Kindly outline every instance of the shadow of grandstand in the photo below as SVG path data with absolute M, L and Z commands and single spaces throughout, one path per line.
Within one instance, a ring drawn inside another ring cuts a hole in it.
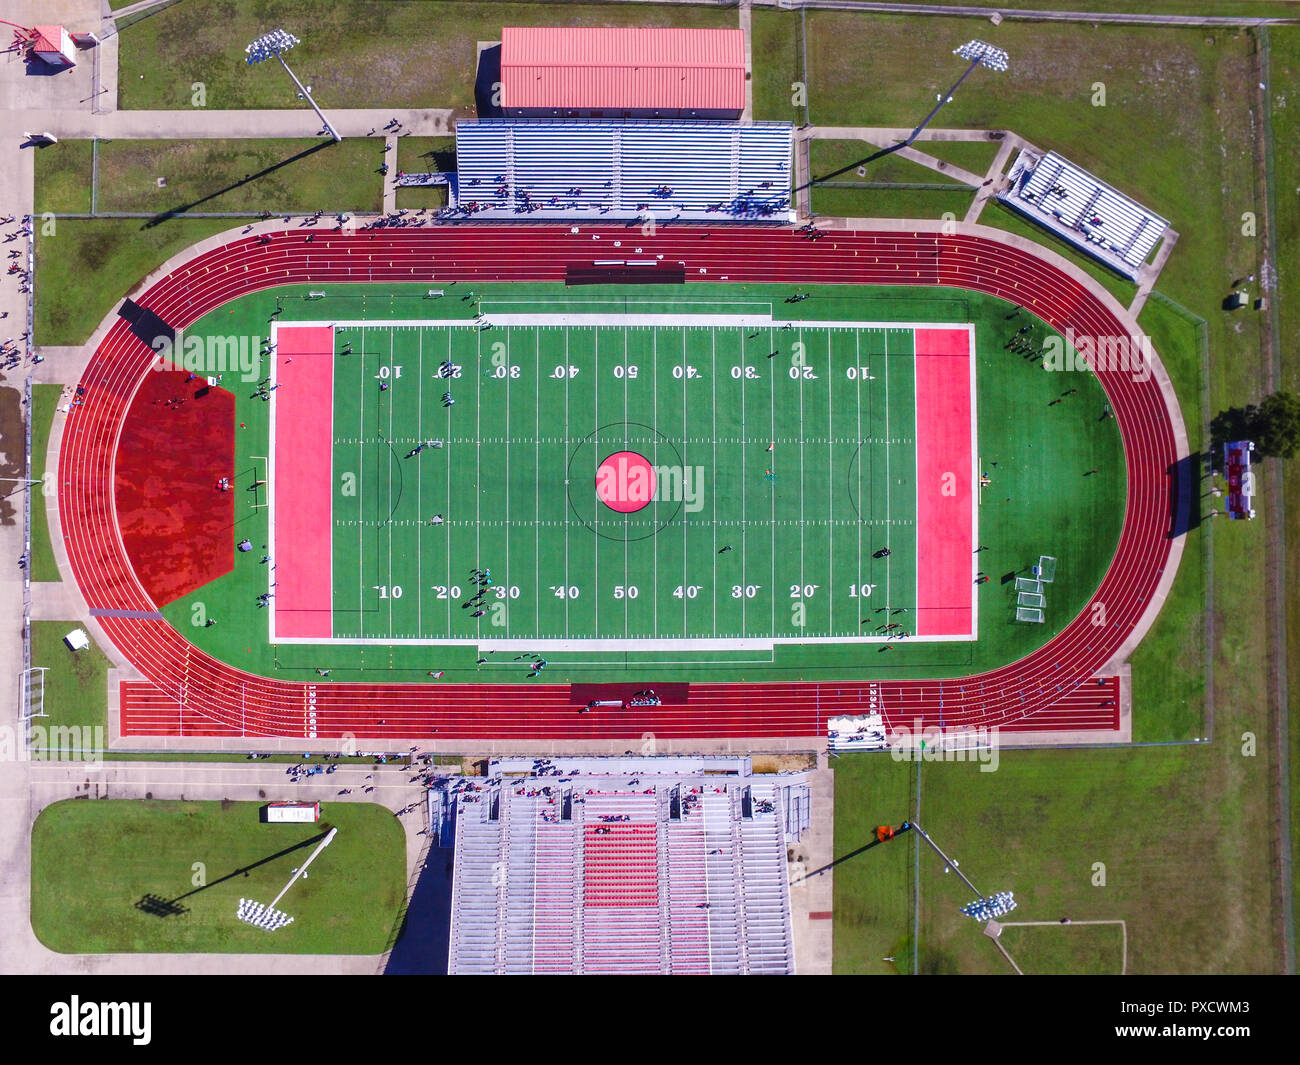
M 310 156 L 337 143 L 331 138 L 327 138 L 296 154 L 257 172 L 246 176 L 204 196 L 185 204 L 163 211 L 143 223 L 142 229 L 152 228 L 170 219 L 181 216 L 205 203 L 233 190 L 252 183 L 263 177 Z
M 501 44 L 496 44 L 480 50 L 474 90 L 476 111 L 479 118 L 502 117 L 502 111 L 498 99 L 494 99 L 501 83 Z
M 450 935 L 451 895 L 454 848 L 432 846 L 429 850 L 399 927 L 384 970 L 385 975 L 446 974 Z
M 1174 463 L 1169 467 L 1170 481 L 1170 528 L 1166 538 L 1174 539 L 1198 527 L 1201 522 L 1201 504 L 1199 487 L 1206 457 L 1199 450 Z
M 153 916 L 165 917 L 182 914 L 189 911 L 181 902 L 236 877 L 247 876 L 255 869 L 305 848 L 313 847 L 327 836 L 330 828 L 322 823 L 323 831 L 318 835 L 278 851 L 246 866 L 238 868 L 223 876 L 183 894 L 167 899 L 152 893 L 147 893 L 134 903 L 135 908 Z

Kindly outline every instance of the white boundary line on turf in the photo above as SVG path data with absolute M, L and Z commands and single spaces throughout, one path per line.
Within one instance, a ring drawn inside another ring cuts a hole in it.
M 973 559 L 980 544 L 978 516 L 979 500 L 979 461 L 976 404 L 976 341 L 974 323 L 969 323 L 967 327 L 969 332 L 968 351 L 970 411 L 971 475 L 971 541 L 977 546 L 971 549 Z M 973 584 L 975 576 L 971 576 L 971 640 L 978 640 L 979 622 L 978 597 L 979 585 Z
M 488 638 L 310 638 L 280 639 L 280 644 L 364 644 L 381 646 L 398 645 L 453 646 L 458 645 L 492 647 L 503 650 L 530 650 L 547 649 L 593 651 L 613 651 L 635 653 L 646 650 L 769 650 L 778 645 L 825 644 L 884 644 L 890 639 L 884 636 L 854 636 L 806 637 L 749 638 L 621 638 L 562 638 L 558 637 Z M 914 643 L 950 643 L 971 642 L 970 636 L 928 636 Z
M 765 650 L 770 652 L 776 645 L 884 643 L 890 638 L 879 636 L 798 636 L 755 638 L 661 638 L 641 639 L 625 636 L 621 639 L 532 637 L 495 639 L 422 637 L 410 638 L 351 638 L 343 637 L 282 639 L 277 642 L 293 644 L 355 643 L 382 646 L 404 644 L 431 646 L 450 646 L 461 645 L 520 650 L 544 649 L 561 650 L 637 652 L 655 650 Z M 613 314 L 493 316 L 493 324 L 537 326 L 552 325 L 594 326 L 641 325 L 655 326 L 720 325 L 735 328 L 750 327 L 771 328 L 775 320 L 770 315 L 758 318 L 730 315 L 633 315 Z M 838 321 L 829 322 L 793 320 L 802 337 L 804 329 L 850 330 L 857 334 L 866 331 L 881 331 L 888 346 L 887 329 L 897 329 L 914 333 L 917 328 L 966 330 L 969 338 L 972 409 L 972 435 L 975 427 L 974 400 L 974 326 L 969 323 L 905 323 Z M 419 319 L 376 322 L 366 319 L 355 320 L 299 321 L 288 323 L 295 327 L 366 328 L 446 328 L 450 345 L 452 329 L 478 329 L 481 324 L 471 319 Z M 977 637 L 972 635 L 930 635 L 919 641 L 924 643 L 971 642 Z M 971 462 L 977 466 L 978 458 L 972 454 Z M 886 419 L 888 415 L 887 386 L 886 381 Z M 772 590 L 774 610 L 776 589 Z M 657 372 L 652 376 L 657 387 Z M 974 504 L 971 517 L 975 521 Z M 535 360 L 541 355 L 538 347 Z
M 268 426 L 267 466 L 268 474 L 268 532 L 268 546 L 267 553 L 275 566 L 276 552 L 275 491 L 277 483 L 275 479 L 276 425 L 276 411 L 279 399 L 273 394 L 271 399 Z M 268 625 L 268 641 L 273 647 L 276 643 L 276 601 L 268 601 L 269 608 Z M 272 345 L 271 354 L 275 366 L 274 357 L 278 355 L 278 320 L 271 323 L 269 340 Z M 272 573 L 268 571 L 268 592 Z M 331 418 L 333 408 L 331 387 Z M 333 631 L 331 617 L 331 633 Z
M 534 327 L 541 326 L 643 326 L 667 327 L 719 325 L 734 328 L 772 328 L 790 321 L 799 329 L 851 330 L 855 331 L 892 329 L 913 331 L 919 328 L 934 329 L 971 330 L 970 323 L 883 322 L 847 320 L 828 321 L 775 318 L 770 315 L 753 316 L 717 314 L 686 315 L 664 314 L 593 313 L 589 314 L 572 314 L 484 315 L 486 321 L 493 325 Z M 483 323 L 472 319 L 404 319 L 382 320 L 336 319 L 285 323 L 287 327 L 378 328 L 396 327 L 417 328 L 480 329 Z

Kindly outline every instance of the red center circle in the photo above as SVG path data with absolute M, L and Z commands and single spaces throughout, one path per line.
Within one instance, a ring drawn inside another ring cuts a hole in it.
M 619 513 L 631 513 L 641 510 L 653 501 L 657 484 L 657 478 L 653 465 L 643 456 L 633 451 L 620 451 L 609 456 L 601 462 L 596 472 L 595 484 L 597 497 L 608 507 Z

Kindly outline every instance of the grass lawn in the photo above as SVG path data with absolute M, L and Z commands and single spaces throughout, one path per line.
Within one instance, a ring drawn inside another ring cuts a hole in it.
M 446 186 L 400 187 L 396 193 L 395 201 L 397 208 L 404 208 L 413 210 L 424 209 L 436 210 L 447 205 L 448 201 L 448 191 Z
M 891 218 L 914 218 L 940 220 L 946 215 L 960 221 L 970 204 L 973 192 L 963 187 L 954 185 L 954 191 L 936 190 L 853 188 L 815 186 L 812 191 L 812 211 L 814 215 L 830 217 Z
M 52 481 L 40 490 L 31 490 L 30 503 L 32 509 L 30 574 L 33 581 L 47 582 L 60 581 L 61 577 L 53 555 L 47 511 L 47 491 L 49 500 L 54 501 L 54 485 Z M 47 450 L 62 386 L 55 384 L 36 384 L 33 389 L 31 473 L 33 480 L 44 482 Z
M 82 625 L 74 621 L 32 621 L 31 626 L 31 662 L 33 667 L 46 667 L 43 709 L 48 716 L 37 721 L 49 738 L 48 746 L 62 757 L 77 756 L 77 751 L 70 749 L 84 742 L 91 745 L 96 742 L 90 735 L 77 740 L 60 741 L 61 733 L 48 731 L 61 728 L 89 729 L 106 725 L 107 697 L 106 677 L 111 662 L 91 637 L 91 647 L 73 652 L 63 642 L 63 636 Z M 34 750 L 45 749 L 47 743 L 33 742 Z M 107 742 L 106 734 L 101 734 L 102 742 Z M 35 733 L 38 741 L 42 733 Z
M 32 829 L 32 927 L 48 948 L 64 953 L 162 952 L 173 953 L 295 953 L 374 954 L 385 950 L 404 901 L 406 872 L 403 830 L 390 810 L 374 804 L 332 803 L 323 806 L 320 824 L 260 824 L 258 802 L 119 801 L 64 800 L 42 810 Z M 241 922 L 234 916 L 241 896 L 269 904 L 331 825 L 339 832 L 278 907 L 296 919 L 272 934 Z M 155 902 L 170 903 L 178 911 L 159 915 Z
M 1026 975 L 1120 975 L 1123 958 L 1123 927 L 1118 924 L 1073 924 L 1066 926 L 1059 923 L 1035 927 L 1018 926 L 1004 927 L 999 941 Z
M 378 210 L 382 201 L 382 176 L 376 172 L 383 159 L 381 142 L 353 137 L 337 143 L 325 138 L 280 140 L 110 141 L 100 142 L 98 211 L 103 212 L 298 212 L 323 209 L 329 212 Z M 165 178 L 167 187 L 159 188 L 158 178 Z
M 1280 277 L 1276 299 L 1285 293 L 1290 297 L 1279 301 L 1279 328 L 1282 354 L 1282 386 L 1300 393 L 1300 363 L 1289 355 L 1300 348 L 1300 312 L 1295 295 L 1300 274 L 1300 196 L 1288 191 L 1300 187 L 1300 160 L 1294 147 L 1300 143 L 1300 119 L 1290 87 L 1300 82 L 1300 32 L 1293 28 L 1270 32 L 1270 73 L 1274 90 L 1272 102 L 1272 130 L 1276 147 L 1275 184 L 1277 191 L 1275 262 Z M 1287 659 L 1292 678 L 1289 687 L 1290 795 L 1300 794 L 1300 685 L 1295 680 L 1295 665 L 1300 662 L 1300 596 L 1287 595 Z M 1285 587 L 1295 589 L 1300 581 L 1300 463 L 1293 461 L 1283 464 L 1282 473 L 1286 504 L 1285 555 L 1286 559 Z M 1300 817 L 1293 811 L 1289 812 L 1293 853 L 1300 853 Z
M 835 771 L 834 852 L 836 864 L 834 871 L 833 969 L 837 974 L 891 974 L 911 972 L 913 913 L 913 871 L 919 837 L 913 833 L 857 853 L 874 842 L 874 827 L 887 824 L 895 827 L 912 817 L 915 801 L 915 765 L 894 762 L 888 754 L 854 754 L 831 760 Z
M 89 140 L 60 140 L 57 144 L 49 145 L 35 150 L 34 163 L 35 209 L 37 213 L 89 213 L 92 205 L 91 193 L 93 168 L 92 164 L 93 142 Z
M 814 181 L 942 184 L 967 188 L 966 183 L 896 154 L 887 155 L 863 166 L 865 174 L 858 174 L 857 167 L 864 159 L 881 149 L 865 141 L 815 138 L 810 145 L 811 174 Z
M 59 220 L 55 235 L 38 235 L 36 250 L 36 309 L 35 340 L 40 345 L 77 345 L 85 342 L 116 303 L 146 276 L 173 255 L 210 236 L 232 228 L 232 220 L 172 218 L 154 228 L 144 228 L 140 219 Z
M 984 174 L 992 164 L 1000 147 L 1000 142 L 992 141 L 969 141 L 920 139 L 911 146 L 917 150 L 977 174 Z
M 1124 750 L 1002 751 L 997 771 L 984 773 L 973 763 L 924 763 L 919 822 L 983 891 L 1012 890 L 1019 905 L 1012 920 L 1126 920 L 1129 934 L 1129 972 L 1146 973 L 1264 972 L 1276 969 L 1274 920 L 1270 897 L 1270 859 L 1265 757 L 1243 757 L 1236 741 L 1202 745 Z M 835 868 L 835 972 L 880 972 L 891 955 L 901 971 L 910 971 L 912 852 L 919 840 L 905 836 L 850 858 Z M 921 907 L 919 968 L 922 973 L 998 973 L 1009 969 L 975 921 L 958 912 L 971 893 L 928 848 L 920 850 Z M 836 855 L 841 858 L 870 841 L 873 826 L 912 818 L 915 764 L 895 763 L 889 755 L 853 755 L 836 760 Z M 1077 950 L 1044 943 L 1027 954 L 1050 971 L 1090 972 L 1106 959 L 1104 942 Z M 1105 864 L 1105 886 L 1094 886 L 1097 862 Z
M 396 170 L 411 172 L 454 171 L 456 168 L 455 138 L 451 137 L 399 137 L 397 141 L 397 151 Z
M 398 171 L 417 173 L 454 171 L 456 167 L 455 140 L 451 137 L 404 137 L 398 139 L 397 166 Z M 396 194 L 396 204 L 398 208 L 417 209 L 436 209 L 448 205 L 448 189 L 444 186 L 398 188 Z
M 205 83 L 209 108 L 284 108 L 300 106 L 294 85 L 275 62 L 249 69 L 244 61 L 244 45 L 272 26 L 281 26 L 303 38 L 289 59 L 294 71 L 328 114 L 329 108 L 453 108 L 466 114 L 473 107 L 478 41 L 500 41 L 502 26 L 672 26 L 737 27 L 735 7 L 634 4 L 560 4 L 394 0 L 340 0 L 326 5 L 308 0 L 273 0 L 253 5 L 230 0 L 186 0 L 131 25 L 121 35 L 119 105 L 122 109 L 190 108 L 193 82 Z

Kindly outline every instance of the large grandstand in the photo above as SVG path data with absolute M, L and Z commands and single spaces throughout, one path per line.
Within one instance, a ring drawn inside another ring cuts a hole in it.
M 667 221 L 790 221 L 792 127 L 787 123 L 754 123 L 571 120 L 562 122 L 503 119 L 483 119 L 457 124 L 457 199 L 448 214 L 481 220 L 628 219 Z
M 785 848 L 809 826 L 810 794 L 802 774 L 754 776 L 749 758 L 558 758 L 492 761 L 486 778 L 452 778 L 430 793 L 433 830 L 455 853 L 448 972 L 455 974 L 639 973 L 644 974 L 782 974 L 795 972 Z

